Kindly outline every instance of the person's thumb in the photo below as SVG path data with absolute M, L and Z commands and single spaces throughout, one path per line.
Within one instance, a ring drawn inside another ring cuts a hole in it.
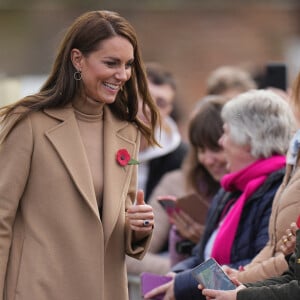
M 136 205 L 143 205 L 145 204 L 144 199 L 144 191 L 142 190 L 138 190 L 137 192 Z

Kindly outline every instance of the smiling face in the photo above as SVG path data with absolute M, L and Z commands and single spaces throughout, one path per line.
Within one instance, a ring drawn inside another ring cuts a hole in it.
M 81 83 L 82 81 L 84 99 L 81 98 L 73 105 L 83 112 L 90 113 L 97 113 L 102 107 L 100 103 L 105 104 L 109 104 L 114 102 L 119 91 L 126 81 L 130 79 L 134 57 L 134 52 L 132 44 L 126 39 L 120 36 L 115 36 L 101 42 L 99 49 L 85 56 L 77 49 L 72 49 L 71 57 L 74 67 L 81 72 Z
M 225 155 L 227 162 L 227 169 L 231 172 L 236 172 L 244 168 L 252 163 L 257 160 L 251 154 L 250 150 L 250 145 L 241 145 L 236 143 L 231 137 L 230 132 L 230 128 L 226 122 L 223 127 L 224 128 L 224 132 L 219 141 L 219 144 L 223 147 Z
M 211 150 L 207 148 L 203 149 L 201 148 L 197 148 L 197 155 L 199 163 L 201 163 L 216 181 L 220 181 L 222 178 L 227 172 L 227 163 L 223 149 L 217 150 Z

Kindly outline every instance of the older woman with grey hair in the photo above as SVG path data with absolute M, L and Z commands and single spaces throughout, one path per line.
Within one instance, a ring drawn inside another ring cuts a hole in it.
M 224 176 L 221 181 L 221 189 L 214 198 L 207 216 L 205 231 L 201 240 L 194 249 L 193 256 L 173 267 L 173 274 L 174 278 L 171 282 L 153 290 L 145 296 L 147 300 L 162 292 L 166 292 L 165 299 L 205 299 L 197 287 L 197 283 L 191 274 L 191 269 L 210 257 L 214 258 L 220 265 L 226 265 L 235 269 L 241 269 L 246 265 L 261 251 L 268 241 L 268 225 L 274 196 L 283 179 L 285 167 L 285 156 L 294 127 L 293 115 L 288 103 L 273 92 L 264 90 L 253 90 L 237 96 L 225 104 L 222 111 L 222 116 L 224 123 L 224 132 L 219 141 L 225 152 L 229 173 Z
M 291 137 L 291 132 L 286 128 L 293 128 L 294 124 L 294 119 L 289 104 L 278 95 L 270 90 L 252 90 L 242 94 L 232 99 L 235 101 L 229 101 L 224 107 L 222 111 L 222 117 L 225 123 L 225 127 L 230 128 L 230 136 L 238 145 L 246 145 L 250 147 L 251 154 L 254 159 L 265 157 L 266 158 L 274 154 L 283 154 L 285 153 Z
M 295 299 L 299 289 L 299 280 L 297 280 L 297 272 L 294 274 L 298 264 L 294 257 L 289 261 L 291 269 L 287 273 L 288 265 L 288 260 L 285 258 L 281 247 L 292 239 L 293 233 L 289 229 L 286 231 L 292 221 L 295 222 L 299 214 L 300 208 L 299 194 L 300 182 L 300 171 L 299 128 L 293 139 L 291 140 L 285 176 L 273 202 L 273 206 L 269 224 L 269 240 L 267 244 L 251 262 L 245 266 L 243 271 L 226 268 L 226 272 L 240 282 L 245 284 L 230 292 L 210 290 L 204 290 L 203 293 L 216 299 L 225 299 L 229 300 L 242 299 L 268 299 L 272 298 L 281 299 Z M 298 110 L 300 106 L 299 100 L 300 92 L 299 87 L 300 75 L 294 84 L 296 84 L 292 103 L 296 112 L 297 121 L 299 122 Z M 300 225 L 300 217 L 297 224 Z M 296 255 L 300 253 L 298 248 Z M 252 289 L 244 289 L 245 286 Z M 289 275 L 293 275 L 290 279 Z

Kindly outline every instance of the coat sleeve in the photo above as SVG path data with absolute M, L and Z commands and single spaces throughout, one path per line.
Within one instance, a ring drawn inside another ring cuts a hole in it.
M 152 236 L 152 232 L 142 240 L 138 241 L 134 238 L 134 234 L 129 225 L 128 222 L 125 222 L 125 251 L 127 255 L 133 257 L 137 259 L 142 259 L 146 253 L 149 247 L 150 241 Z M 132 171 L 131 178 L 128 189 L 125 206 L 125 210 L 130 206 L 134 204 L 135 202 L 137 190 L 137 177 L 138 165 L 132 165 Z M 133 152 L 132 157 L 138 157 L 138 151 L 140 143 L 140 132 L 137 131 L 136 145 L 134 153 Z
M 178 300 L 183 300 L 187 299 L 192 300 L 198 300 L 203 298 L 201 292 L 198 288 L 198 283 L 194 277 L 192 275 L 191 270 L 186 270 L 186 271 L 176 274 L 174 284 L 174 289 L 175 299 Z
M 174 182 L 182 182 L 182 178 L 181 171 L 176 170 L 165 175 L 156 187 L 150 197 L 148 204 L 152 206 L 155 220 L 155 225 L 154 227 L 149 250 L 141 261 L 127 257 L 126 260 L 128 273 L 139 274 L 144 271 L 150 271 L 154 273 L 163 274 L 167 273 L 170 269 L 170 261 L 169 256 L 159 253 L 165 251 L 168 243 L 168 238 L 170 226 L 168 217 L 165 211 L 157 200 L 157 196 L 172 194 L 172 189 L 174 193 Z M 181 184 L 176 184 L 175 193 L 176 196 L 184 194 Z
M 244 271 L 238 273 L 237 277 L 240 282 L 254 282 L 258 280 L 263 280 L 270 277 L 282 274 L 288 267 L 288 265 L 283 254 L 278 252 L 276 256 L 269 255 L 265 260 L 257 261 L 251 264 L 251 266 L 246 266 Z M 270 250 L 265 247 L 262 251 L 264 252 Z
M 175 277 L 174 285 L 174 289 L 175 299 L 178 300 L 190 299 L 191 300 L 195 299 L 199 300 L 202 294 L 200 290 L 197 288 L 198 284 L 192 274 L 191 270 L 195 267 L 202 262 L 202 261 L 198 255 L 192 255 L 191 257 L 187 258 L 175 265 L 172 269 L 173 272 L 177 273 Z M 200 244 L 199 242 L 194 248 L 194 249 L 198 247 Z M 196 249 L 195 252 L 199 252 Z
M 283 300 L 281 299 L 289 300 L 298 299 L 300 292 L 300 230 L 297 231 L 297 237 L 295 253 L 289 257 L 289 270 L 280 276 L 271 278 L 266 280 L 253 283 L 245 284 L 247 288 L 239 291 L 237 294 L 237 300 L 248 300 L 252 299 L 261 300 L 265 299 L 272 300 Z
M 259 281 L 254 283 L 246 284 L 247 289 L 240 290 L 237 294 L 237 300 L 250 300 L 254 299 L 258 300 L 262 300 L 266 299 L 271 300 L 283 300 L 281 299 L 289 300 L 293 300 L 298 298 L 300 293 L 300 289 L 299 280 L 295 280 L 294 271 L 292 268 L 281 276 L 271 278 L 263 281 Z
M 254 299 L 259 300 L 266 300 L 264 299 L 273 300 L 280 300 L 284 299 L 287 300 L 291 300 L 298 299 L 300 292 L 300 286 L 298 280 L 292 280 L 290 282 L 278 285 L 273 285 L 255 288 L 256 287 L 244 289 L 237 293 L 237 300 L 250 300 Z
M 33 149 L 33 138 L 31 126 L 29 118 L 25 118 L 14 126 L 12 130 L 8 133 L 0 146 L 0 295 L 1 295 L 0 299 L 3 299 L 4 285 L 6 274 L 8 259 L 9 256 L 13 233 L 13 226 L 18 208 L 21 204 L 21 198 L 26 186 L 26 184 L 30 170 L 31 156 Z
M 269 236 L 275 240 L 271 243 L 271 239 L 266 245 L 252 261 L 252 262 L 245 267 L 245 271 L 239 273 L 237 277 L 240 282 L 252 282 L 280 275 L 281 274 L 288 269 L 288 265 L 283 255 L 280 250 L 278 242 L 281 238 L 287 228 L 289 228 L 291 223 L 297 219 L 300 209 L 300 202 L 297 196 L 300 191 L 300 178 L 297 176 L 286 188 L 282 193 L 277 193 L 276 198 L 274 202 L 275 206 L 272 211 L 271 220 L 274 220 L 275 226 L 269 229 Z
M 137 240 L 135 239 L 133 230 L 131 230 L 129 225 L 127 221 L 126 223 L 125 228 L 126 234 L 126 239 L 125 237 L 126 246 L 125 244 L 126 250 L 126 254 L 131 257 L 141 260 L 145 255 L 149 247 L 152 235 L 152 232 L 144 238 L 141 240 Z

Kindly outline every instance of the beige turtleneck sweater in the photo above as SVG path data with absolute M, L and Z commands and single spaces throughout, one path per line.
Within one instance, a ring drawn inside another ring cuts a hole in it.
M 98 207 L 101 208 L 102 206 L 103 190 L 103 109 L 100 114 L 94 115 L 96 114 L 91 115 L 85 114 L 75 109 L 74 110 L 75 114 L 78 124 L 79 129 L 83 143 L 85 147 L 86 153 L 88 160 L 93 181 Z M 101 209 L 98 210 L 101 212 Z

